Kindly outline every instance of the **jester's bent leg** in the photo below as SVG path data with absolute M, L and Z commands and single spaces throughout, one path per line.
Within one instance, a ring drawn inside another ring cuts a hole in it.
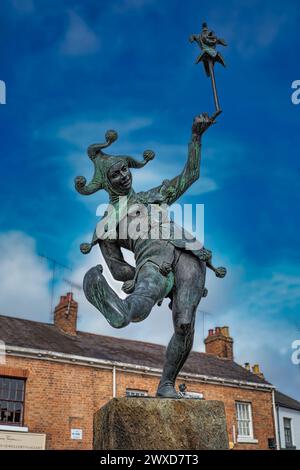
M 174 328 L 174 333 L 167 348 L 163 373 L 158 387 L 157 394 L 158 397 L 172 398 L 180 398 L 175 389 L 175 381 L 177 376 L 184 364 L 192 348 L 194 335 L 194 326 L 197 307 L 200 301 L 204 291 L 206 267 L 204 262 L 202 262 L 193 255 L 185 252 L 181 254 L 175 268 L 175 284 L 173 292 L 173 301 L 172 308 Z
M 167 294 L 168 283 L 168 279 L 159 272 L 159 268 L 152 263 L 148 262 L 141 267 L 138 275 L 134 291 L 125 299 L 121 299 L 109 285 L 103 275 L 101 265 L 91 268 L 84 277 L 83 286 L 86 297 L 90 303 L 96 307 L 104 316 L 111 325 L 116 328 L 121 328 L 126 326 L 132 321 L 138 322 L 146 318 L 150 313 L 153 306 Z

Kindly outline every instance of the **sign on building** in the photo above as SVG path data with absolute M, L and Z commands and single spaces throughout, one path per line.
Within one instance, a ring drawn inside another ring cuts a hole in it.
M 46 443 L 46 435 L 44 434 L 16 432 L 12 432 L 0 431 L 0 450 L 44 450 Z
M 82 434 L 83 436 L 82 429 L 71 429 L 71 439 L 74 440 L 82 440 Z

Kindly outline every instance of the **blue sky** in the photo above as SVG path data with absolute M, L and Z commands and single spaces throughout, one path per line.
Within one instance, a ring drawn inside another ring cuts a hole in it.
M 156 151 L 156 159 L 136 175 L 136 188 L 150 187 L 180 171 L 184 165 L 193 115 L 214 110 L 211 89 L 201 67 L 194 64 L 199 50 L 188 42 L 189 34 L 200 32 L 202 20 L 206 20 L 230 45 L 222 50 L 227 64 L 226 70 L 216 65 L 217 81 L 223 113 L 204 138 L 201 178 L 181 201 L 205 204 L 205 245 L 213 250 L 217 264 L 225 264 L 230 272 L 223 282 L 208 276 L 209 297 L 200 306 L 207 312 L 205 327 L 228 323 L 235 339 L 237 361 L 259 362 L 269 380 L 300 399 L 300 368 L 291 364 L 291 341 L 300 338 L 299 211 L 299 139 L 300 107 L 291 103 L 291 83 L 300 78 L 299 61 L 300 39 L 299 30 L 300 10 L 298 1 L 218 1 L 143 0 L 87 1 L 71 0 L 2 0 L 0 20 L 0 77 L 7 85 L 7 104 L 0 106 L 0 147 L 2 167 L 1 185 L 0 244 L 3 249 L 0 313 L 49 321 L 49 296 L 50 266 L 43 264 L 37 253 L 46 253 L 73 268 L 73 279 L 80 283 L 85 270 L 100 260 L 97 253 L 84 258 L 78 250 L 79 243 L 88 239 L 96 223 L 96 206 L 107 199 L 104 193 L 84 198 L 73 191 L 73 180 L 76 175 L 92 176 L 92 169 L 85 152 L 88 144 L 101 140 L 107 128 L 116 128 L 120 138 L 111 151 L 139 155 L 148 147 Z M 143 324 L 116 332 L 103 322 L 78 292 L 81 301 L 80 328 L 114 335 L 151 340 L 166 343 L 171 334 L 171 326 L 166 306 Z M 62 271 L 58 273 L 56 296 L 68 289 L 63 280 L 68 275 Z M 195 347 L 200 350 L 203 333 L 200 311 Z M 157 328 L 157 315 L 164 315 L 165 329 Z M 21 294 L 15 297 L 16 286 Z

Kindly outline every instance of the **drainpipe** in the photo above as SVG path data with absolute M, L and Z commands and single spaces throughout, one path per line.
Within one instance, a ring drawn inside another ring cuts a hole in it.
M 116 385 L 116 366 L 113 366 L 112 372 L 113 380 L 113 398 L 116 398 L 117 394 Z
M 279 449 L 283 448 L 281 446 L 281 441 L 280 424 L 280 420 L 279 407 L 280 406 L 276 405 L 277 417 L 278 429 L 278 433 Z
M 278 450 L 280 450 L 280 443 L 279 438 L 278 425 L 276 409 L 275 398 L 275 391 L 273 388 L 272 393 L 272 399 L 273 415 L 275 430 L 276 448 Z
M 236 435 L 236 428 L 234 424 L 233 424 L 232 428 L 233 440 L 234 446 L 237 442 Z

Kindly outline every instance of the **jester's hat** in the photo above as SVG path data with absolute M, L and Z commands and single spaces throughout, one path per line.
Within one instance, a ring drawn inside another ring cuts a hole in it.
M 117 140 L 118 136 L 117 132 L 113 130 L 106 131 L 105 138 L 106 142 L 99 144 L 93 144 L 88 147 L 87 152 L 89 158 L 93 161 L 94 167 L 94 174 L 91 182 L 87 184 L 86 179 L 82 176 L 75 177 L 75 187 L 78 192 L 83 195 L 89 195 L 94 193 L 99 190 L 103 189 L 107 191 L 111 198 L 118 195 L 110 183 L 107 174 L 111 166 L 121 161 L 126 161 L 129 168 L 141 168 L 154 158 L 155 154 L 152 150 L 145 150 L 143 154 L 144 161 L 138 161 L 129 156 L 112 156 L 105 153 L 101 150 L 108 147 Z

